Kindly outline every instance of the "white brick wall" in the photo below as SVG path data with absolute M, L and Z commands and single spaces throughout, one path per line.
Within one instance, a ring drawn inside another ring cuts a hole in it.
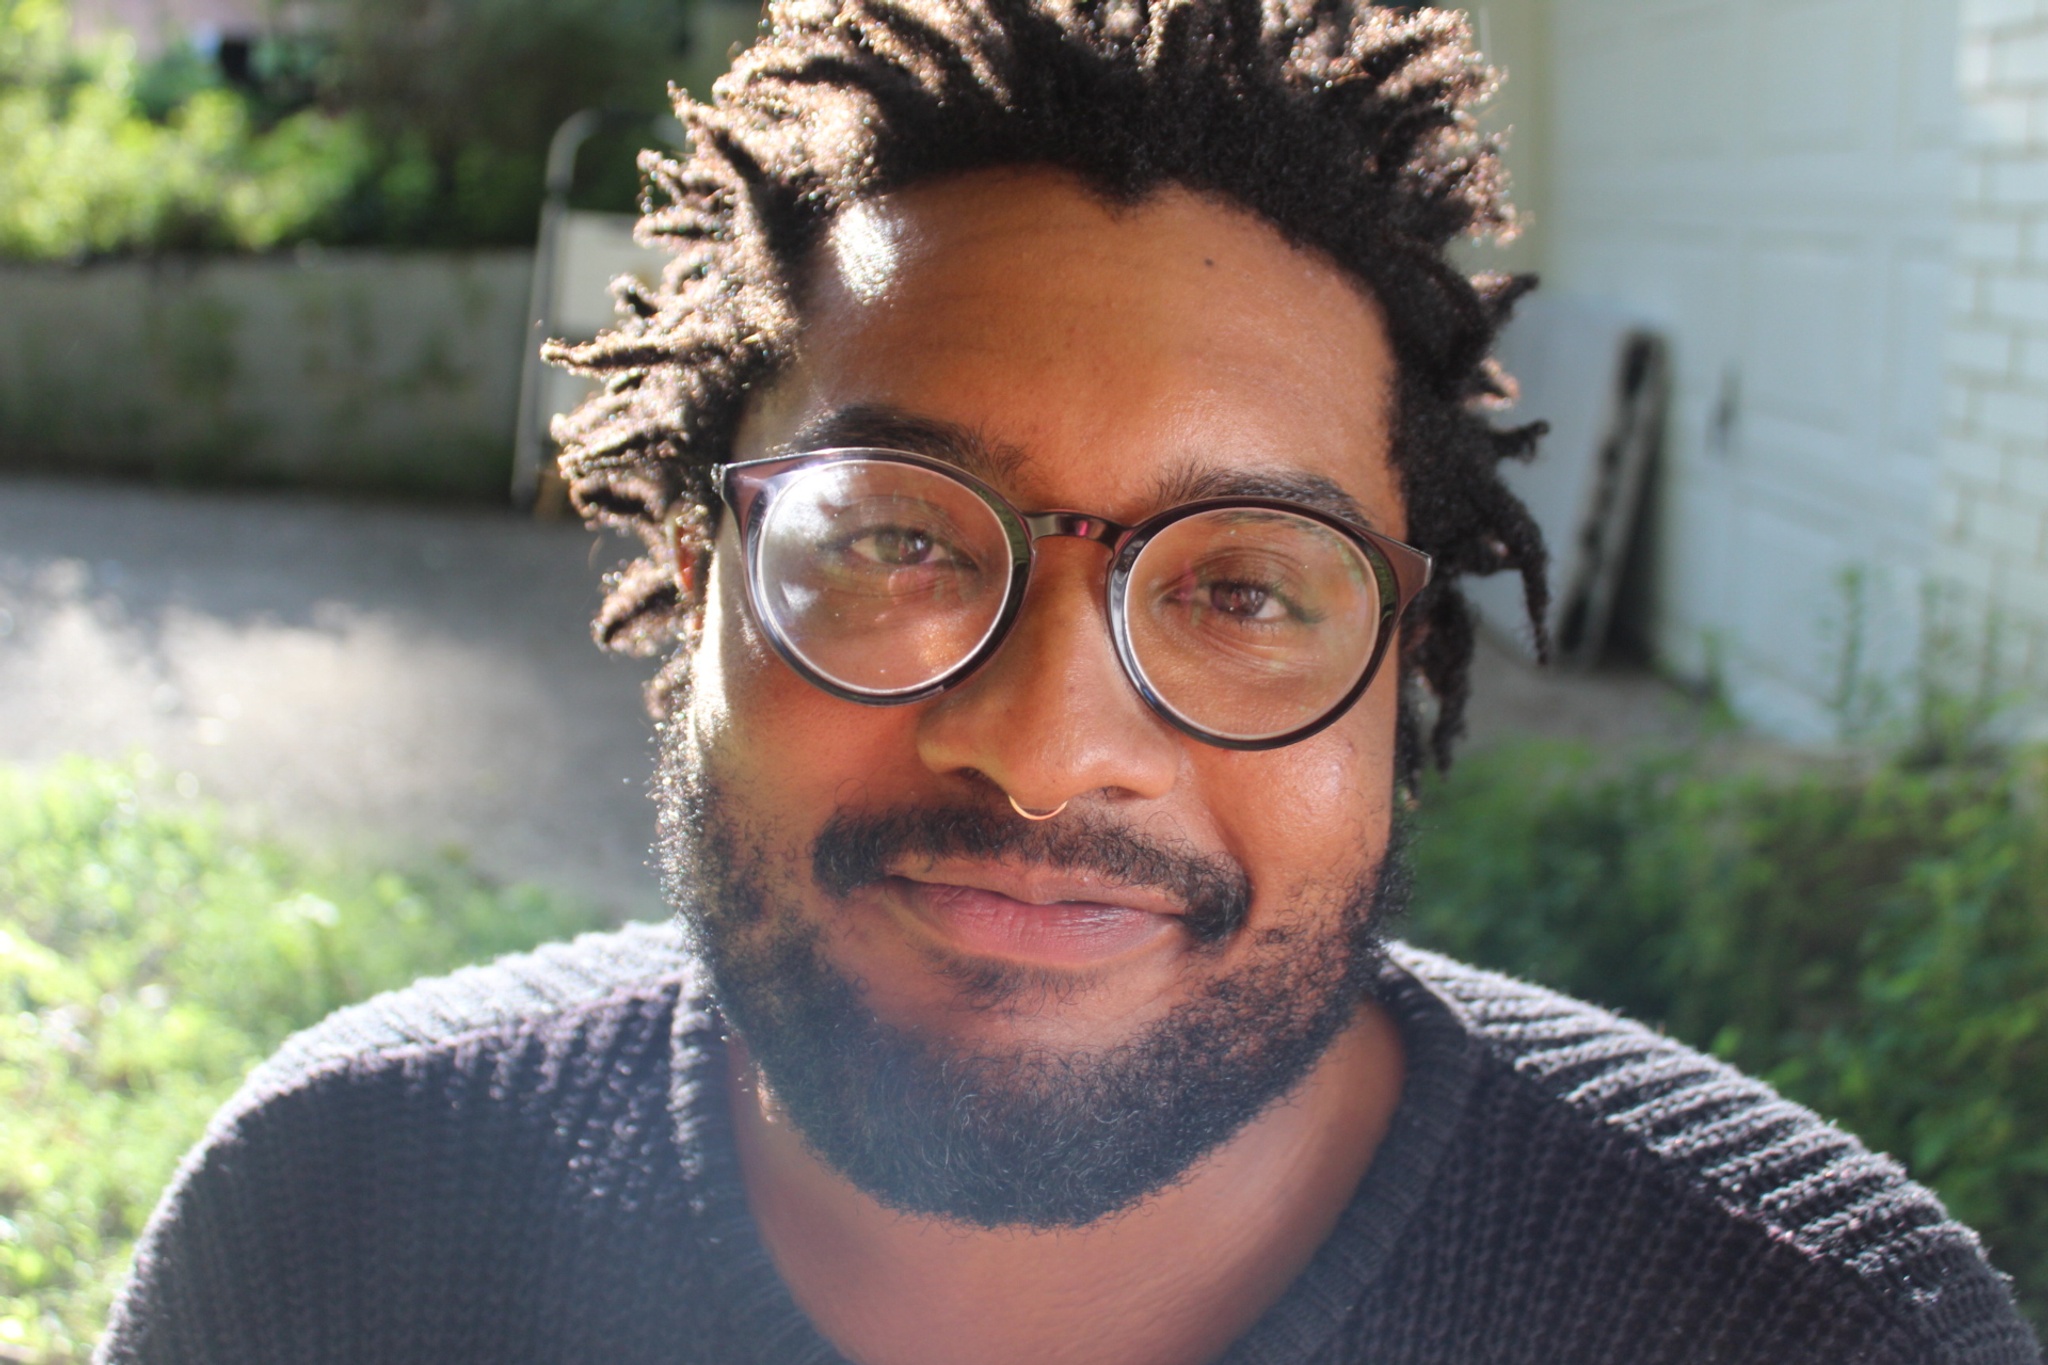
M 1947 337 L 1940 497 L 1934 569 L 1955 593 L 1957 625 L 1968 637 L 1989 631 L 2005 674 L 1994 682 L 2022 701 L 2021 718 L 2029 729 L 2048 730 L 2048 0 L 1961 0 L 1962 163 L 1957 204 L 1952 309 Z

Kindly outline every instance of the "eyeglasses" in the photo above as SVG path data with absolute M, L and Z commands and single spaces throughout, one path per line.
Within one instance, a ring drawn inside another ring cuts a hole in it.
M 1131 684 L 1154 712 L 1196 739 L 1231 749 L 1269 749 L 1305 739 L 1339 718 L 1372 682 L 1403 610 L 1429 580 L 1431 558 L 1411 547 L 1301 503 L 1256 497 L 1204 499 L 1169 508 L 1132 527 L 1073 511 L 1022 512 L 989 486 L 951 465 L 912 453 L 865 448 L 823 450 L 716 466 L 713 484 L 736 517 L 747 595 L 755 619 L 781 657 L 805 679 L 834 696 L 870 705 L 927 700 L 963 680 L 998 649 L 1021 609 L 1039 538 L 1069 535 L 1108 547 L 1107 610 L 1116 653 Z

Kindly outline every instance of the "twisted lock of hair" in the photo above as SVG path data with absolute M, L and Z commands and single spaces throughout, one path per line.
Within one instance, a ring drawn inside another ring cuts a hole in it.
M 554 427 L 573 501 L 589 520 L 637 534 L 646 554 L 612 578 L 594 628 L 607 646 L 640 653 L 676 652 L 697 606 L 678 587 L 676 556 L 707 554 L 718 516 L 706 470 L 727 456 L 746 398 L 792 357 L 804 268 L 833 216 L 858 198 L 974 168 L 1035 164 L 1065 169 L 1111 202 L 1131 203 L 1168 184 L 1215 196 L 1260 215 L 1296 244 L 1325 253 L 1378 299 L 1400 369 L 1392 459 L 1408 506 L 1410 539 L 1436 557 L 1438 575 L 1411 611 L 1403 641 L 1403 781 L 1429 757 L 1447 764 L 1468 697 L 1474 626 L 1456 582 L 1462 575 L 1517 571 L 1541 648 L 1545 553 L 1535 522 L 1499 479 L 1499 461 L 1532 452 L 1540 426 L 1495 430 L 1485 409 L 1512 396 L 1512 384 L 1488 358 L 1500 325 L 1533 279 L 1462 275 L 1445 256 L 1454 237 L 1513 231 L 1495 144 L 1477 132 L 1471 110 L 1494 86 L 1455 13 L 1341 0 L 775 0 L 764 33 L 703 104 L 678 96 L 691 147 L 684 159 L 643 153 L 647 190 L 640 235 L 674 252 L 658 289 L 618 285 L 619 325 L 587 345 L 549 344 L 549 359 L 602 380 L 602 390 Z M 650 693 L 657 711 L 671 705 L 684 660 L 678 651 Z M 1434 701 L 1425 744 L 1411 696 L 1418 681 Z

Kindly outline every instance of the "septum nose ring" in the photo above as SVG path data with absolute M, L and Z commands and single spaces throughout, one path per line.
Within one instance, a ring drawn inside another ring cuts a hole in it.
M 1058 816 L 1066 807 L 1068 802 L 1063 801 L 1060 805 L 1049 810 L 1037 811 L 1023 807 L 1013 795 L 1007 798 L 1015 811 L 1024 818 L 1031 821 L 1046 821 Z

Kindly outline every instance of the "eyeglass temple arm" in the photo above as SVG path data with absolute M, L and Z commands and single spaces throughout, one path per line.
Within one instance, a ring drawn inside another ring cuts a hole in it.
M 764 490 L 757 472 L 743 467 L 749 464 L 769 464 L 769 460 L 713 464 L 709 470 L 711 491 L 743 527 L 749 520 Z
M 1429 554 L 1397 542 L 1394 551 L 1386 555 L 1394 572 L 1399 592 L 1399 599 L 1404 609 L 1421 593 L 1433 576 L 1433 560 Z

